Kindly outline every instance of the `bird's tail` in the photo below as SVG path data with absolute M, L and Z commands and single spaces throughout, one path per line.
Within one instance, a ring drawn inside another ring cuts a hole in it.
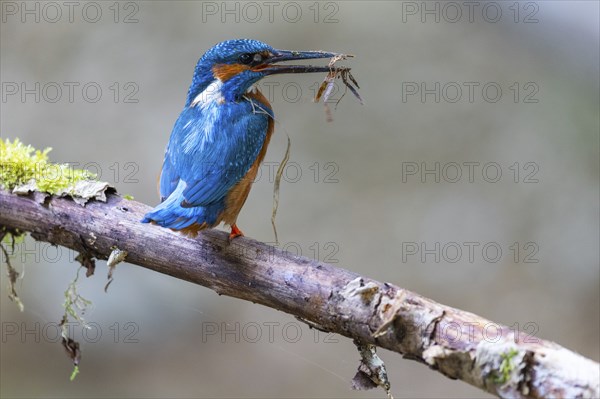
M 146 214 L 142 220 L 142 223 L 152 223 L 175 230 L 192 230 L 197 231 L 207 227 L 212 227 L 217 224 L 217 217 L 222 207 L 220 203 L 212 204 L 207 207 L 197 206 L 199 207 L 187 207 L 185 208 L 180 205 L 184 198 L 182 194 L 186 186 L 184 182 L 180 181 L 177 187 L 168 198 Z

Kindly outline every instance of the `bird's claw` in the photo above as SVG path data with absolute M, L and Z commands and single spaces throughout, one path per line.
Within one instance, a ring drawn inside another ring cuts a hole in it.
M 231 232 L 229 236 L 229 242 L 230 242 L 237 237 L 242 236 L 244 236 L 243 232 L 238 228 L 236 224 L 233 224 L 231 227 Z

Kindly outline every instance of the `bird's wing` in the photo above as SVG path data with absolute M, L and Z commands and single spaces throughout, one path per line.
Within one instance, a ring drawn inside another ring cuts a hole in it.
M 159 191 L 161 199 L 161 203 L 163 201 L 175 190 L 180 179 L 179 174 L 175 167 L 172 163 L 170 154 L 171 154 L 170 143 L 166 150 L 161 173 L 160 178 L 159 187 Z
M 165 192 L 173 190 L 180 178 L 187 184 L 183 194 L 184 200 L 181 205 L 185 207 L 207 206 L 223 199 L 232 187 L 244 177 L 256 159 L 264 143 L 268 126 L 269 115 L 254 113 L 240 104 L 241 108 L 236 106 L 217 111 L 208 109 L 202 110 L 197 107 L 185 110 L 176 123 L 163 169 Z M 201 117 L 197 113 L 204 113 Z M 174 181 L 176 175 L 178 180 Z

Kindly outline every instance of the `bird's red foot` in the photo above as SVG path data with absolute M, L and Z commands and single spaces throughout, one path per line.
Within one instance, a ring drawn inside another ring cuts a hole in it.
M 236 224 L 233 224 L 231 227 L 231 232 L 229 236 L 229 240 L 230 242 L 235 238 L 240 236 L 244 236 L 243 232 L 238 228 Z

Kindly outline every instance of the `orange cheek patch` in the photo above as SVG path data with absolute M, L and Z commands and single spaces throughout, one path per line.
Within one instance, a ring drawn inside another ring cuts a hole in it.
M 228 80 L 232 77 L 246 70 L 250 70 L 249 66 L 240 64 L 216 64 L 212 69 L 214 76 L 223 82 Z

